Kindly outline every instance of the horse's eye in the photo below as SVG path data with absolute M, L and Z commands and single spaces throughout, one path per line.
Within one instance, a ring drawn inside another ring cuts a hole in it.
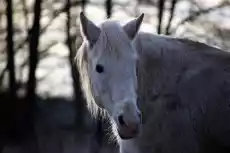
M 96 70 L 99 74 L 100 73 L 104 72 L 104 67 L 102 65 L 98 64 L 96 66 Z

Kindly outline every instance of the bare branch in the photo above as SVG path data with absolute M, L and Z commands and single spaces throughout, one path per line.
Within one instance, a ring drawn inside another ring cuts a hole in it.
M 196 20 L 199 16 L 207 14 L 211 12 L 219 9 L 228 5 L 230 5 L 230 2 L 229 1 L 225 1 L 223 2 L 218 5 L 214 7 L 200 10 L 193 13 L 184 19 L 180 21 L 177 25 L 177 26 L 174 27 L 170 32 L 170 33 L 174 33 L 178 28 L 180 26 L 186 23 L 186 22 L 190 22 Z
M 54 19 L 56 18 L 62 13 L 66 11 L 66 6 L 65 6 L 61 9 L 55 10 L 53 16 L 53 18 L 47 25 L 40 29 L 40 35 L 46 32 L 47 28 L 52 24 Z M 26 39 L 25 39 L 15 47 L 16 52 L 22 48 L 29 40 L 31 36 L 31 33 L 29 33 Z M 7 70 L 7 65 L 5 68 L 4 67 L 0 76 L 0 82 L 3 79 L 4 75 Z M 73 2 L 69 5 L 73 6 L 80 5 L 81 3 L 80 1 L 76 1 L 74 2 Z M 5 50 L 6 50 L 6 48 L 2 49 Z
M 28 15 L 28 11 L 26 3 L 27 5 L 26 1 L 27 2 L 26 0 L 22 0 L 23 10 L 25 21 L 25 28 L 28 32 L 29 30 L 29 26 Z

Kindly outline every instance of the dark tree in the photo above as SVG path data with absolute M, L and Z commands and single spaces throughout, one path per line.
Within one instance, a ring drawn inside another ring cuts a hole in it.
M 174 16 L 174 10 L 175 12 L 176 3 L 179 1 L 177 0 L 172 0 L 171 3 L 170 13 L 170 17 L 168 21 L 167 28 L 166 26 L 165 34 L 168 35 L 170 34 L 171 23 Z
M 40 24 L 41 10 L 42 0 L 36 0 L 34 6 L 34 16 L 33 23 L 32 27 L 29 32 L 30 37 L 29 38 L 29 75 L 27 85 L 27 91 L 25 103 L 26 104 L 22 105 L 22 106 L 24 110 L 21 111 L 25 112 L 23 114 L 23 120 L 26 128 L 28 128 L 28 133 L 32 135 L 29 136 L 35 137 L 34 126 L 34 115 L 36 96 L 36 72 L 38 60 L 38 48 L 39 42 Z
M 13 14 L 12 7 L 12 0 L 6 0 L 7 8 L 7 41 L 7 58 L 8 56 L 7 62 L 8 60 L 7 66 L 9 73 L 9 84 L 10 96 L 12 99 L 13 102 L 15 99 L 16 93 L 16 89 L 15 72 L 15 67 L 14 54 L 14 50 L 13 33 L 13 25 L 12 12 Z
M 105 3 L 106 10 L 107 18 L 110 18 L 112 14 L 112 7 L 113 5 L 112 0 L 106 0 Z
M 85 5 L 87 4 L 88 0 L 81 0 L 82 13 L 83 12 L 85 11 Z
M 42 0 L 37 0 L 35 1 L 34 10 L 34 16 L 33 25 L 30 31 L 29 46 L 29 79 L 27 85 L 27 96 L 29 101 L 30 99 L 31 103 L 35 100 L 36 88 L 36 74 L 35 76 L 37 66 L 38 58 L 38 50 L 39 38 L 40 24 L 41 8 L 41 4 Z
M 66 0 L 66 12 L 67 16 L 66 29 L 66 37 L 67 35 L 66 43 L 68 47 L 69 51 L 69 57 L 68 55 L 69 60 L 69 64 L 71 69 L 71 75 L 73 80 L 74 98 L 75 98 L 76 118 L 77 127 L 80 128 L 83 123 L 84 107 L 83 99 L 82 97 L 80 85 L 79 79 L 79 75 L 76 67 L 76 63 L 74 61 L 74 56 L 76 52 L 76 34 L 72 35 L 71 35 L 70 31 L 71 27 L 71 14 L 70 10 L 71 6 L 70 0 Z
M 1 94 L 1 108 L 0 114 L 1 120 L 1 125 L 0 130 L 1 128 L 0 135 L 0 153 L 7 142 L 6 138 L 12 137 L 8 134 L 14 135 L 13 131 L 15 131 L 14 129 L 16 105 L 16 88 L 15 69 L 14 52 L 13 29 L 14 31 L 13 22 L 13 15 L 12 4 L 12 0 L 6 0 L 7 8 L 6 6 L 7 24 L 7 69 L 9 73 L 9 95 L 7 94 L 8 99 L 3 98 Z
M 164 8 L 165 0 L 159 0 L 158 3 L 158 29 L 157 30 L 158 34 L 161 34 L 162 21 L 163 17 Z

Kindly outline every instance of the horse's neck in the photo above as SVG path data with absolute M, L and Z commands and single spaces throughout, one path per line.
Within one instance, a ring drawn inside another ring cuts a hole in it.
M 185 44 L 178 42 L 174 39 L 167 38 L 165 37 L 148 34 L 141 34 L 137 36 L 137 37 L 134 43 L 134 47 L 135 46 L 139 55 L 139 60 L 137 65 L 138 69 L 138 86 L 139 96 L 142 96 L 144 98 L 154 97 L 155 95 L 162 94 L 171 94 L 177 90 L 173 89 L 177 86 L 176 85 L 178 79 L 185 69 L 193 69 L 196 67 L 202 67 L 202 60 L 192 54 L 188 56 L 185 50 Z
M 204 44 L 182 39 L 178 39 L 160 36 L 149 34 L 139 34 L 134 42 L 134 45 L 139 55 L 139 60 L 137 65 L 138 69 L 138 91 L 140 96 L 144 98 L 149 98 L 159 94 L 169 94 L 176 91 L 175 87 L 177 87 L 178 81 L 181 78 L 185 79 L 199 73 L 204 69 L 208 67 L 216 69 L 222 69 L 225 67 L 230 67 L 230 53 L 218 49 Z

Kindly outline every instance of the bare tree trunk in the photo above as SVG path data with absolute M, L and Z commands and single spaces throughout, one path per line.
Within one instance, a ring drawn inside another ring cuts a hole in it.
M 3 104 L 4 102 L 1 114 L 1 123 L 3 123 L 1 126 L 1 136 L 0 153 L 4 147 L 4 144 L 7 143 L 6 137 L 9 137 L 7 138 L 14 136 L 15 128 L 14 124 L 15 126 L 16 98 L 16 88 L 15 69 L 14 51 L 13 32 L 14 28 L 13 27 L 13 17 L 12 0 L 6 0 L 7 8 L 6 6 L 7 24 L 7 69 L 9 73 L 9 95 L 7 94 L 8 101 L 7 102 L 5 98 L 2 102 Z
M 165 0 L 159 0 L 158 5 L 158 29 L 157 30 L 158 34 L 161 34 L 162 23 L 164 8 Z
M 41 10 L 42 0 L 36 0 L 34 6 L 34 18 L 32 27 L 30 31 L 29 44 L 29 75 L 27 85 L 27 93 L 24 107 L 25 115 L 24 113 L 23 118 L 24 120 L 26 125 L 27 123 L 28 132 L 32 135 L 28 135 L 30 136 L 36 140 L 36 138 L 34 128 L 34 112 L 36 97 L 36 72 L 38 60 L 38 51 L 40 31 L 40 24 Z
M 35 1 L 34 10 L 34 19 L 32 28 L 30 31 L 31 36 L 29 40 L 29 77 L 27 85 L 27 96 L 29 101 L 27 102 L 32 103 L 33 103 L 35 99 L 36 93 L 36 72 L 38 57 L 38 53 L 39 37 L 40 25 L 41 7 L 42 0 L 37 0 Z
M 12 0 L 6 0 L 7 6 L 7 39 L 7 53 L 8 61 L 7 66 L 9 73 L 9 85 L 10 95 L 13 101 L 14 99 L 15 101 L 16 91 L 16 87 L 15 70 L 14 52 L 13 34 L 13 23 L 12 12 L 13 14 L 12 7 Z
M 112 14 L 112 7 L 113 5 L 112 0 L 106 0 L 105 3 L 106 10 L 107 18 L 110 18 Z
M 85 10 L 85 5 L 87 4 L 88 0 L 81 0 L 81 5 L 83 13 Z
M 175 7 L 178 0 L 172 0 L 171 4 L 170 13 L 170 18 L 169 18 L 167 26 L 165 31 L 166 35 L 169 35 L 170 33 L 171 23 L 174 16 Z
M 75 96 L 76 119 L 77 127 L 80 128 L 83 124 L 84 109 L 84 105 L 82 96 L 81 91 L 79 79 L 79 75 L 74 61 L 74 56 L 76 52 L 76 35 L 72 36 L 70 32 L 71 26 L 71 14 L 70 9 L 71 5 L 70 0 L 66 0 L 66 11 L 67 17 L 66 28 L 66 32 L 67 38 L 66 43 L 69 49 L 69 57 L 68 55 L 69 60 L 69 64 L 71 68 L 71 75 L 73 80 L 74 98 Z

